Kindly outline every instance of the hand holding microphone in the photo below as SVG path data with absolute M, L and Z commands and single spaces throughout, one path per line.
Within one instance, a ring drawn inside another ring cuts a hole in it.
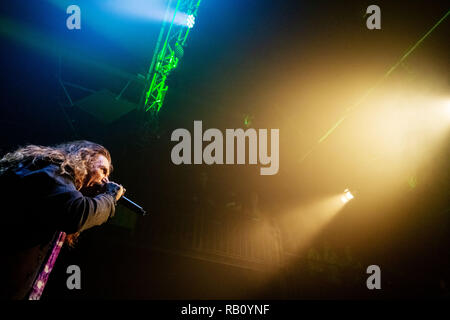
M 121 185 L 114 182 L 108 181 L 106 181 L 104 186 L 105 186 L 106 193 L 110 193 L 114 195 L 115 197 L 115 201 L 132 211 L 143 216 L 147 214 L 145 210 L 140 206 L 126 197 L 122 195 L 126 192 L 126 189 Z
M 115 196 L 115 200 L 116 202 L 123 196 L 126 191 L 126 190 L 123 186 L 111 181 L 106 181 L 104 186 L 105 188 L 105 192 L 108 193 L 112 194 Z

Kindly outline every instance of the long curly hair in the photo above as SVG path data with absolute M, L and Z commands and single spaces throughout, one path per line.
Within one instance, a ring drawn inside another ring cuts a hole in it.
M 59 166 L 59 174 L 66 175 L 71 177 L 77 190 L 81 190 L 89 180 L 89 173 L 93 163 L 99 155 L 105 156 L 111 164 L 111 157 L 109 151 L 104 147 L 96 143 L 84 140 L 79 140 L 53 146 L 27 145 L 5 155 L 0 161 L 0 175 L 17 168 L 21 165 L 44 163 L 52 163 Z M 80 233 L 76 233 L 67 235 L 66 240 L 70 247 L 74 246 Z M 110 172 L 114 169 L 110 166 Z

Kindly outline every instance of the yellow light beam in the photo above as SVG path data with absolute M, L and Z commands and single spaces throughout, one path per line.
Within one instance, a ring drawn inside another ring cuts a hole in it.
M 363 95 L 363 97 L 350 107 L 346 109 L 346 113 L 321 137 L 315 145 L 308 150 L 304 156 L 300 159 L 300 163 L 304 161 L 312 152 L 316 147 L 330 136 L 343 122 L 350 114 L 350 112 L 354 111 L 374 90 L 380 86 L 382 82 L 388 78 L 397 67 L 403 63 L 406 59 L 441 23 L 447 18 L 450 13 L 450 9 L 427 33 L 423 36 L 409 49 L 406 52 L 370 89 Z

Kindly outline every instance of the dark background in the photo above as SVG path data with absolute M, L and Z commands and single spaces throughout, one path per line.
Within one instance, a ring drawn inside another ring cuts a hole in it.
M 75 249 L 63 249 L 42 299 L 251 299 L 448 297 L 449 289 L 448 132 L 434 155 L 419 168 L 417 187 L 410 188 L 405 184 L 389 195 L 384 171 L 378 177 L 373 168 L 389 168 L 389 162 L 382 155 L 371 162 L 370 140 L 357 146 L 348 141 L 348 136 L 364 134 L 343 126 L 305 160 L 299 160 L 339 118 L 345 108 L 361 98 L 393 64 L 449 10 L 447 1 L 378 1 L 382 14 L 382 30 L 367 30 L 365 11 L 372 1 L 232 1 L 203 0 L 180 65 L 170 76 L 168 95 L 159 115 L 158 127 L 148 131 L 142 129 L 143 115 L 133 110 L 110 124 L 70 104 L 57 77 L 96 90 L 107 89 L 117 94 L 128 83 L 127 75 L 145 74 L 149 66 L 161 22 L 135 19 L 111 12 L 98 1 L 5 1 L 1 2 L 1 84 L 0 149 L 2 154 L 29 143 L 45 145 L 78 139 L 92 140 L 104 144 L 111 152 L 115 169 L 112 179 L 125 185 L 129 195 L 152 214 L 147 217 L 138 217 L 123 209 L 109 224 L 86 231 Z M 193 133 L 193 120 L 203 120 L 203 128 L 244 128 L 245 116 L 250 114 L 253 128 L 280 128 L 280 171 L 274 176 L 259 176 L 259 165 L 174 166 L 170 159 L 170 133 L 177 128 L 186 128 Z M 383 88 L 401 91 L 405 84 L 431 95 L 448 95 L 448 18 L 432 33 L 399 70 L 383 83 Z M 304 250 L 297 253 L 294 243 L 297 230 L 284 228 L 277 218 L 285 211 L 318 198 L 340 192 L 351 186 L 358 190 L 359 197 L 345 207 L 338 216 L 320 230 Z M 78 4 L 82 11 L 82 30 L 67 31 L 65 8 L 70 4 Z M 382 272 L 382 291 L 369 291 L 366 287 L 366 267 L 372 264 L 380 265 Z M 82 289 L 71 291 L 65 287 L 66 269 L 69 264 L 78 264 L 82 272 Z M 137 102 L 143 87 L 135 80 L 123 96 L 126 101 Z M 263 236 L 255 240 L 246 237 L 255 225 L 262 225 Z M 83 99 L 89 93 L 71 88 L 73 101 Z M 361 120 L 356 114 L 349 122 Z

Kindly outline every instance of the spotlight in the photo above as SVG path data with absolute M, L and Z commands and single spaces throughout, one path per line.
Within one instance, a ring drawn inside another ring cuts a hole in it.
M 344 195 L 341 197 L 341 201 L 344 203 L 346 203 L 355 197 L 353 195 L 349 190 L 350 189 L 346 189 L 344 191 Z
M 187 24 L 188 28 L 193 28 L 193 27 L 195 23 L 195 19 L 194 14 L 193 16 L 192 14 L 188 16 L 187 19 Z

